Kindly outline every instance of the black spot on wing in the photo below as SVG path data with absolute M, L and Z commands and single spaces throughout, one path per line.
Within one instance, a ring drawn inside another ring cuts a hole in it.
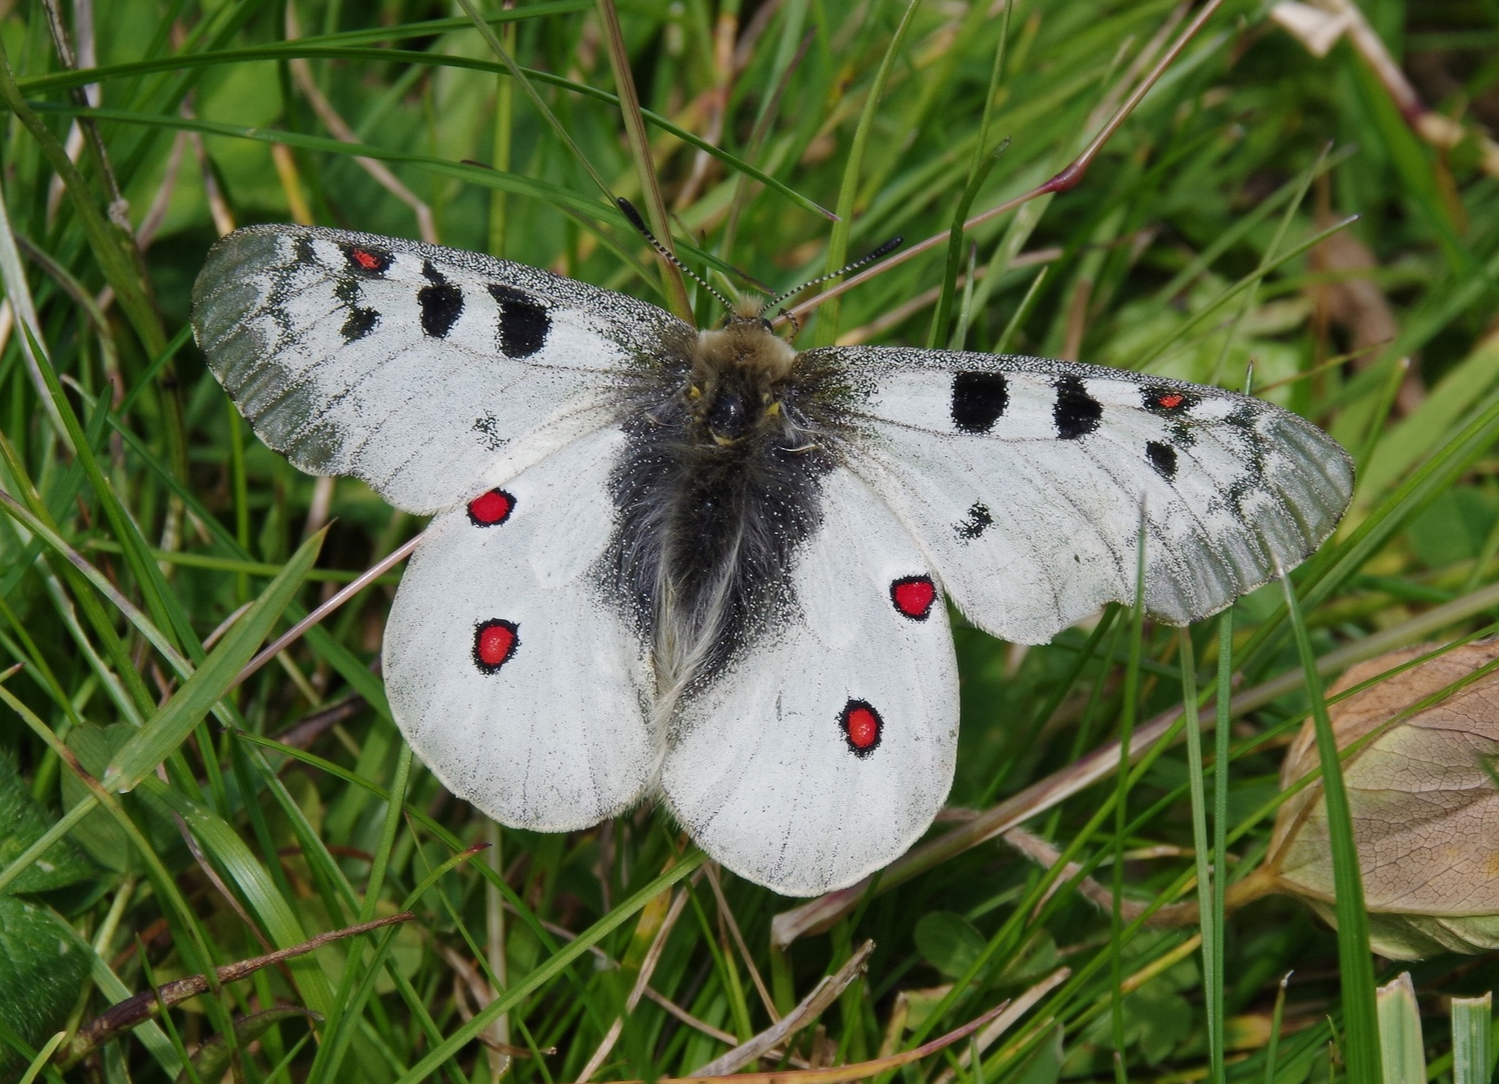
M 1236 452 L 1238 460 L 1246 469 L 1246 476 L 1257 486 L 1263 487 L 1267 469 L 1265 439 L 1259 428 L 1263 412 L 1255 407 L 1252 402 L 1245 402 L 1228 414 L 1222 421 L 1238 436 Z
M 955 525 L 955 531 L 960 538 L 966 541 L 972 541 L 981 536 L 986 529 L 992 525 L 994 521 L 989 509 L 980 502 L 976 502 L 969 508 L 966 519 Z
M 1057 396 L 1053 411 L 1055 424 L 1059 437 L 1063 439 L 1078 439 L 1097 429 L 1102 412 L 1102 405 L 1089 394 L 1080 379 L 1074 376 L 1065 376 L 1058 379 L 1054 385 Z
M 379 324 L 380 314 L 376 309 L 367 307 L 353 307 L 340 330 L 341 335 L 346 343 L 354 342 L 368 335 Z
M 1008 405 L 1008 392 L 1005 378 L 1001 373 L 983 372 L 963 372 L 956 375 L 953 380 L 951 398 L 951 412 L 955 426 L 963 432 L 978 434 L 988 433 Z
M 497 417 L 491 412 L 487 412 L 476 418 L 471 428 L 478 436 L 479 442 L 485 450 L 493 452 L 502 449 L 508 442 L 508 438 L 503 435 Z
M 461 315 L 464 303 L 461 289 L 447 279 L 427 260 L 423 267 L 423 274 L 429 281 L 429 285 L 422 287 L 417 294 L 421 325 L 425 334 L 435 338 L 445 338 Z
M 1239 429 L 1254 432 L 1257 428 L 1259 417 L 1259 412 L 1249 402 L 1243 402 L 1223 418 L 1224 423 Z
M 1168 481 L 1174 479 L 1177 467 L 1177 453 L 1171 445 L 1155 441 L 1148 441 L 1145 446 L 1146 455 L 1152 465 L 1161 476 Z
M 525 292 L 509 286 L 491 283 L 488 287 L 489 292 L 499 305 L 498 344 L 503 355 L 513 358 L 529 357 L 542 349 L 551 330 L 551 320 L 546 308 Z

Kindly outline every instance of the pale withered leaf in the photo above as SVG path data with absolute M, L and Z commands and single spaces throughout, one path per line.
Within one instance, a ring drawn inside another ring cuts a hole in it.
M 1410 960 L 1443 951 L 1477 952 L 1499 947 L 1499 792 L 1493 772 L 1499 753 L 1499 670 L 1462 683 L 1499 657 L 1499 639 L 1463 646 L 1395 675 L 1330 707 L 1330 716 L 1340 750 L 1372 734 L 1369 741 L 1343 761 L 1374 950 L 1388 957 Z M 1303 898 L 1329 922 L 1333 920 L 1333 871 L 1325 806 L 1321 784 L 1312 784 L 1287 800 L 1279 810 L 1266 867 L 1274 875 L 1277 889 Z M 1430 645 L 1392 653 L 1352 668 L 1333 689 L 1332 694 L 1354 687 L 1431 651 Z M 1319 766 L 1314 733 L 1309 720 L 1287 754 L 1280 781 L 1286 788 Z M 1455 691 L 1416 711 L 1410 710 L 1455 685 Z

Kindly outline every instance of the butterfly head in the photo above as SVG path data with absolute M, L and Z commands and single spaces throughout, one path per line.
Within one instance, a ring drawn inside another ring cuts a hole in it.
M 695 346 L 691 376 L 686 392 L 687 404 L 704 439 L 720 446 L 735 444 L 746 438 L 781 425 L 780 394 L 795 365 L 797 351 L 772 331 L 770 323 L 753 310 L 747 313 L 741 306 L 720 329 L 700 331 Z

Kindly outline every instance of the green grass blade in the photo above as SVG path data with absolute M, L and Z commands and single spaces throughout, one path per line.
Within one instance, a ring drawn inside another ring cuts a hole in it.
M 1381 1057 L 1374 977 L 1360 867 L 1339 752 L 1330 722 L 1315 657 L 1290 579 L 1281 578 L 1289 620 L 1300 657 L 1315 730 L 1334 871 L 1335 905 L 1347 1067 L 1351 1084 L 1381 1084 Z
M 1464 998 L 1454 997 L 1451 1002 L 1451 1019 L 1453 1084 L 1491 1084 L 1493 1073 L 1493 1058 L 1491 1045 L 1492 1023 L 1492 993 L 1486 993 L 1480 997 Z
M 1197 891 L 1202 939 L 1202 952 L 1210 1078 L 1216 1084 L 1224 1081 L 1222 1000 L 1223 980 L 1220 968 L 1221 909 L 1215 910 L 1216 897 L 1215 886 L 1221 875 L 1215 876 L 1210 868 L 1210 856 L 1222 866 L 1221 852 L 1210 851 L 1195 660 L 1190 631 L 1184 628 L 1178 635 L 1182 681 L 1182 701 L 1184 712 Z M 1215 766 L 1220 772 L 1227 764 L 1219 760 Z
M 101 782 L 107 789 L 129 791 L 166 759 L 232 686 L 236 678 L 285 611 L 317 557 L 325 535 L 322 531 L 307 540 L 252 606 L 242 616 L 185 683 L 124 747 L 117 752 Z
M 847 153 L 835 211 L 837 217 L 829 240 L 824 273 L 837 273 L 848 261 L 848 250 L 855 211 L 855 201 L 860 189 L 860 177 L 884 90 L 896 58 L 900 52 L 922 0 L 909 0 L 872 81 L 866 92 L 866 100 Z M 814 346 L 827 346 L 836 341 L 841 307 L 841 299 L 835 298 L 820 307 Z
M 292 902 L 281 895 L 269 874 L 233 826 L 201 804 L 151 775 L 138 783 L 144 800 L 175 813 L 229 888 L 237 893 L 276 948 L 287 948 L 307 940 L 307 932 Z M 316 953 L 288 960 L 286 965 L 297 978 L 298 988 L 308 1007 L 326 1017 L 333 1009 L 332 990 Z
M 1377 988 L 1376 996 L 1383 1079 L 1384 1084 L 1423 1084 L 1427 1077 L 1419 1009 L 1410 973 L 1402 972 L 1395 980 Z
M 494 1018 L 513 1009 L 529 994 L 561 974 L 578 958 L 605 936 L 622 925 L 665 889 L 681 881 L 701 864 L 705 856 L 695 848 L 667 870 L 614 908 L 609 914 L 580 935 L 485 1008 L 403 1074 L 395 1084 L 417 1084 L 471 1040 Z

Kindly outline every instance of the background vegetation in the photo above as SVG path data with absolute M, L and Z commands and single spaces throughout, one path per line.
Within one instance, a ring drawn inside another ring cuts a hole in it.
M 910 862 L 788 944 L 772 945 L 771 921 L 795 903 L 698 864 L 688 841 L 650 809 L 568 837 L 499 830 L 448 797 L 402 746 L 372 670 L 396 574 L 387 574 L 233 691 L 229 686 L 258 644 L 421 529 L 355 482 L 308 479 L 254 441 L 206 370 L 186 328 L 189 288 L 214 237 L 237 223 L 297 220 L 433 239 L 521 260 L 664 303 L 659 269 L 592 178 L 644 205 L 642 176 L 656 177 L 685 256 L 780 290 L 900 233 L 914 243 L 1041 184 L 1075 158 L 1195 12 L 1171 1 L 1015 0 L 1012 9 L 942 0 L 620 3 L 617 38 L 591 0 L 483 4 L 489 27 L 530 76 L 518 84 L 462 9 L 420 1 L 82 0 L 62 12 L 28 0 L 0 5 L 4 101 L 0 421 L 0 656 L 0 812 L 14 828 L 0 844 L 0 1018 L 12 1075 L 62 1029 L 50 1079 L 417 1080 L 613 1080 L 687 1074 L 765 1029 L 873 941 L 865 967 L 762 1065 L 843 1065 L 909 1049 L 1019 997 L 1005 1023 L 894 1073 L 913 1080 L 1325 1080 L 1367 1043 L 1367 990 L 1343 987 L 1336 940 L 1300 901 L 1271 896 L 1228 914 L 1208 895 L 1207 957 L 1195 922 L 1199 840 L 1224 832 L 1230 881 L 1257 867 L 1269 841 L 1281 754 L 1312 706 L 1295 632 L 1328 673 L 1395 645 L 1473 635 L 1493 620 L 1499 498 L 1494 459 L 1499 198 L 1486 128 L 1499 110 L 1499 8 L 1490 2 L 1367 0 L 1363 13 L 1429 116 L 1344 39 L 1317 57 L 1257 0 L 1227 0 L 1068 192 L 1038 198 L 884 273 L 818 310 L 798 340 L 956 345 L 1074 358 L 1240 386 L 1252 362 L 1256 389 L 1329 428 L 1359 461 L 1360 489 L 1344 530 L 1298 575 L 1300 620 L 1273 584 L 1183 637 L 1119 613 L 1028 650 L 958 628 L 964 706 L 958 776 L 938 836 L 1025 814 L 1031 858 L 997 839 Z M 1192 803 L 1189 750 L 1163 722 L 1223 674 L 1242 692 L 1203 757 L 1227 783 L 1216 811 Z M 1445 955 L 1414 967 L 1432 1055 L 1449 1049 L 1440 999 L 1494 988 L 1493 958 Z M 415 916 L 243 974 L 227 966 L 408 910 Z M 632 149 L 610 59 L 621 48 L 644 109 L 648 156 Z M 1158 719 L 1167 739 L 1121 781 L 1115 740 Z M 1048 801 L 1026 787 L 1071 773 L 1095 749 L 1096 781 Z M 152 986 L 205 975 L 199 992 L 146 1020 Z M 1189 924 L 1155 927 L 1147 913 L 1184 902 Z M 332 523 L 313 569 L 303 540 Z

